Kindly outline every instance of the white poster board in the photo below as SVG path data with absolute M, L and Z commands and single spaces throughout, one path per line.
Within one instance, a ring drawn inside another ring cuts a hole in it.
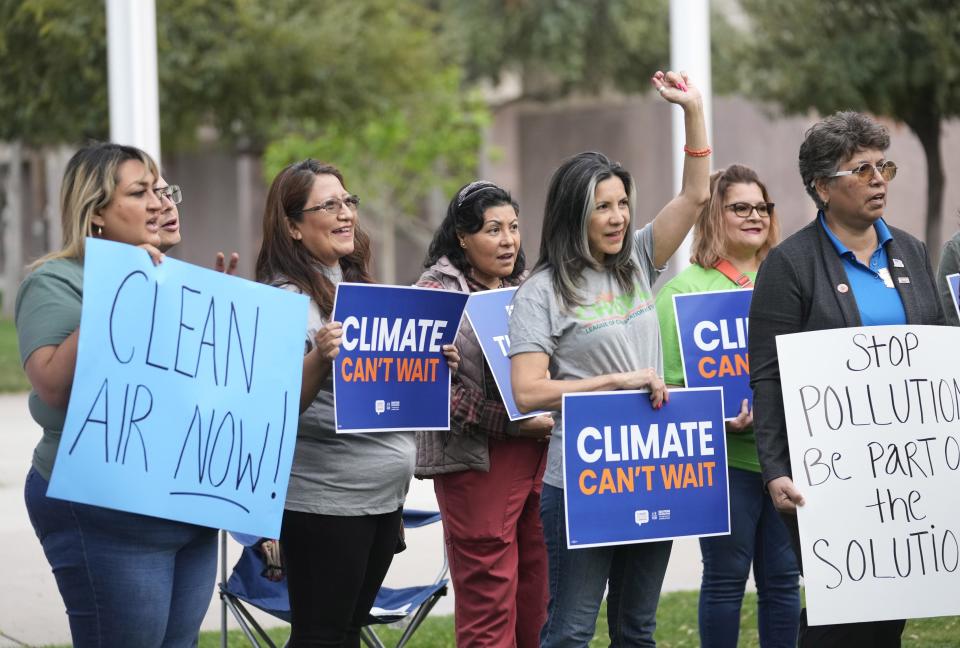
M 807 501 L 798 511 L 809 624 L 815 625 L 960 614 L 960 437 L 960 328 L 928 326 L 880 326 L 819 331 L 776 337 L 794 483 Z

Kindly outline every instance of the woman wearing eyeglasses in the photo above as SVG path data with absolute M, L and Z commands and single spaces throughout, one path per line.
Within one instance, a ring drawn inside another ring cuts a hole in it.
M 342 324 L 331 320 L 336 285 L 343 281 L 370 284 L 370 238 L 358 225 L 358 198 L 346 191 L 341 171 L 330 165 L 309 159 L 288 166 L 275 177 L 268 194 L 263 221 L 262 245 L 256 264 L 256 280 L 310 297 L 306 326 L 299 424 L 280 537 L 285 564 L 292 619 L 290 646 L 360 646 L 360 633 L 397 548 L 400 535 L 402 507 L 414 469 L 415 445 L 413 432 L 389 432 L 369 434 L 336 434 L 334 419 L 331 367 L 342 341 Z M 452 344 L 443 348 L 453 371 L 459 358 Z
M 760 269 L 751 306 L 749 348 L 754 405 L 754 425 L 762 476 L 773 502 L 790 530 L 795 550 L 800 554 L 796 507 L 803 505 L 804 497 L 792 480 L 776 344 L 776 335 L 835 328 L 895 324 L 943 324 L 944 318 L 925 245 L 905 232 L 887 225 L 883 220 L 889 184 L 896 176 L 897 166 L 884 156 L 890 142 L 887 129 L 866 115 L 854 112 L 837 112 L 809 128 L 799 153 L 799 169 L 805 188 L 819 210 L 816 219 L 770 252 Z M 805 612 L 801 615 L 800 646 L 899 646 L 904 620 L 807 627 Z M 836 506 L 860 506 L 852 502 L 837 502 Z
M 160 176 L 157 181 L 154 190 L 160 199 L 162 204 L 160 222 L 160 251 L 165 252 L 181 242 L 179 211 L 177 206 L 182 202 L 182 193 L 178 185 L 170 185 Z
M 154 188 L 154 192 L 161 201 L 160 224 L 160 241 L 159 250 L 164 253 L 181 242 L 180 216 L 177 206 L 181 203 L 183 198 L 181 188 L 177 185 L 170 185 L 160 175 Z M 239 256 L 237 252 L 232 252 L 228 262 L 223 252 L 218 252 L 215 259 L 214 270 L 230 275 L 234 275 L 238 266 Z
M 939 289 L 942 306 L 944 310 L 945 320 L 949 325 L 956 326 L 960 325 L 960 320 L 957 313 L 956 298 L 951 291 L 945 277 L 960 272 L 960 232 L 958 232 L 943 247 L 936 277 Z
M 736 647 L 738 643 L 741 605 L 752 565 L 758 593 L 758 625 L 761 647 L 792 646 L 796 643 L 800 612 L 799 571 L 788 532 L 764 489 L 752 426 L 753 413 L 745 399 L 736 418 L 726 423 L 726 437 L 731 524 L 731 534 L 700 539 L 703 567 L 699 604 L 699 632 L 702 647 Z M 695 222 L 691 265 L 663 286 L 656 299 L 664 356 L 664 379 L 668 386 L 685 386 L 675 315 L 673 295 L 752 288 L 760 264 L 779 239 L 779 222 L 766 188 L 754 170 L 736 163 L 711 175 L 711 198 Z

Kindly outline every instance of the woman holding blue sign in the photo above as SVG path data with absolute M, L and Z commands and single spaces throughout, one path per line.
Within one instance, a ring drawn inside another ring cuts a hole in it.
M 837 328 L 901 324 L 944 324 L 944 318 L 925 245 L 904 231 L 888 226 L 884 220 L 889 184 L 896 176 L 898 166 L 884 155 L 891 142 L 887 128 L 866 115 L 854 112 L 838 112 L 823 119 L 808 130 L 799 152 L 799 169 L 804 187 L 819 210 L 814 220 L 771 251 L 760 268 L 750 313 L 749 351 L 755 412 L 754 426 L 762 475 L 771 499 L 789 528 L 798 560 L 801 555 L 796 509 L 804 504 L 804 496 L 793 482 L 776 341 L 778 335 Z M 807 626 L 806 611 L 801 612 L 799 646 L 899 646 L 905 620 Z M 836 506 L 860 506 L 852 502 L 835 502 Z
M 731 524 L 731 534 L 700 538 L 703 567 L 699 604 L 699 633 L 702 647 L 737 647 L 741 608 L 745 587 L 752 565 L 758 593 L 758 627 L 761 647 L 795 646 L 800 613 L 799 571 L 787 530 L 764 489 L 752 426 L 752 412 L 745 398 L 737 417 L 727 422 L 727 450 Z M 663 286 L 656 299 L 664 352 L 664 379 L 668 385 L 686 386 L 674 306 L 674 295 L 752 288 L 760 264 L 779 239 L 779 221 L 766 188 L 753 169 L 735 164 L 711 176 L 711 198 L 694 225 L 691 265 Z
M 339 322 L 330 321 L 337 284 L 341 282 L 374 283 L 370 271 L 370 238 L 358 225 L 358 197 L 346 191 L 340 170 L 309 158 L 285 167 L 275 178 L 269 190 L 264 214 L 262 246 L 256 264 L 256 280 L 309 296 L 310 300 L 305 335 L 299 426 L 282 525 L 280 542 L 286 571 L 292 619 L 290 646 L 360 646 L 360 633 L 401 540 L 402 508 L 414 467 L 415 444 L 412 432 L 387 432 L 368 434 L 336 434 L 331 363 L 339 353 L 343 329 Z M 459 358 L 452 344 L 443 348 L 453 371 Z
M 162 260 L 160 233 L 167 194 L 155 184 L 159 176 L 156 164 L 145 152 L 132 147 L 103 143 L 83 147 L 68 161 L 61 192 L 63 248 L 35 262 L 17 294 L 16 321 L 21 357 L 31 385 L 30 410 L 35 420 L 43 427 L 43 436 L 35 452 L 24 490 L 28 513 L 55 576 L 66 607 L 74 646 L 195 646 L 199 628 L 210 601 L 217 563 L 215 529 L 50 498 L 46 494 L 62 433 L 76 365 L 83 286 L 83 260 L 87 236 L 138 246 L 146 250 L 157 264 Z
M 518 290 L 510 323 L 512 378 L 515 399 L 522 412 L 542 409 L 555 412 L 542 497 L 541 512 L 549 558 L 549 601 L 547 621 L 540 636 L 543 647 L 586 646 L 594 636 L 596 617 L 609 582 L 608 619 L 613 645 L 653 646 L 657 604 L 671 548 L 670 541 L 568 550 L 564 504 L 563 451 L 560 411 L 564 393 L 647 388 L 653 406 L 659 408 L 669 399 L 662 378 L 662 351 L 652 291 L 654 281 L 687 234 L 709 196 L 709 154 L 700 93 L 683 74 L 658 72 L 650 81 L 665 100 L 681 107 L 685 116 L 686 154 L 681 193 L 662 208 L 653 221 L 631 234 L 636 195 L 630 173 L 600 153 L 582 153 L 563 162 L 550 181 L 544 217 L 540 259 L 530 278 Z
M 457 646 L 536 648 L 547 612 L 547 560 L 539 509 L 546 450 L 544 442 L 554 425 L 550 416 L 538 416 L 511 424 L 493 375 L 469 320 L 465 318 L 455 342 L 463 362 L 451 385 L 451 430 L 417 432 L 417 477 L 432 477 L 441 513 L 454 590 Z M 450 203 L 445 219 L 434 236 L 418 286 L 471 293 L 517 286 L 526 275 L 524 255 L 520 245 L 519 208 L 508 192 L 493 183 L 479 180 L 461 188 Z
M 957 307 L 958 297 L 951 290 L 946 277 L 960 272 L 960 233 L 956 233 L 943 247 L 937 273 L 936 279 L 947 325 L 960 326 Z

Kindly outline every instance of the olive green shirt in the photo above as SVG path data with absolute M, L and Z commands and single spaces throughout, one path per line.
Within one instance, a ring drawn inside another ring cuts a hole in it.
M 15 309 L 15 321 L 22 365 L 25 365 L 30 355 L 40 347 L 59 345 L 80 326 L 83 279 L 83 263 L 73 259 L 54 259 L 43 264 L 31 273 L 22 283 L 17 294 Z M 45 479 L 49 480 L 57 452 L 67 410 L 53 407 L 42 401 L 35 391 L 31 391 L 28 402 L 31 415 L 43 430 L 42 438 L 34 450 L 32 465 Z

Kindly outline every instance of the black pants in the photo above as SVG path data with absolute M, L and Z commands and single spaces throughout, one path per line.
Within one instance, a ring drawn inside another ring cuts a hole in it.
M 905 620 L 895 620 L 813 626 L 808 626 L 806 609 L 801 610 L 798 644 L 798 648 L 850 648 L 854 647 L 887 648 L 899 648 L 901 644 L 901 636 L 906 624 Z M 797 516 L 781 513 L 781 517 L 786 525 L 791 537 L 791 541 L 802 575 L 803 569 Z
M 284 510 L 280 542 L 283 553 L 292 615 L 291 648 L 324 647 L 360 648 L 360 628 L 365 622 L 397 548 L 401 524 L 401 510 L 381 515 L 347 517 L 313 514 Z

